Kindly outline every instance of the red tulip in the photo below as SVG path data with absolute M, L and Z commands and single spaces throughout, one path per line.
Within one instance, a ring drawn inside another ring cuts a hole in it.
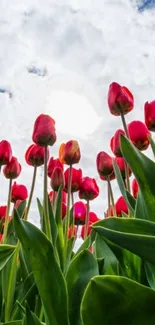
M 62 219 L 66 216 L 67 207 L 66 202 L 67 199 L 66 198 L 67 196 L 65 192 L 63 190 L 62 192 L 62 201 L 61 205 L 62 205 L 61 209 Z M 53 205 L 53 194 L 56 192 L 52 191 L 49 193 L 49 198 L 52 205 Z M 57 197 L 57 192 L 56 195 L 55 200 Z
M 116 209 L 116 213 L 118 217 L 121 217 L 122 216 L 122 212 L 123 212 L 127 214 L 128 214 L 128 207 L 125 201 L 123 196 L 121 196 L 117 201 L 115 205 Z
M 89 221 L 93 223 L 99 221 L 100 220 L 94 212 L 89 212 Z
M 5 165 L 10 162 L 10 161 L 12 157 L 12 151 L 11 146 L 9 142 L 5 140 L 2 140 L 0 143 L 0 166 Z
M 67 195 L 65 191 L 63 189 L 62 194 L 62 200 L 65 204 L 67 200 Z M 51 204 L 53 201 L 53 197 L 54 191 L 52 191 L 49 193 L 49 197 Z
M 111 217 L 114 216 L 113 206 L 111 204 L 110 206 L 107 210 L 105 214 L 105 218 Z
M 155 131 L 155 101 L 153 101 L 149 103 L 147 101 L 145 104 L 144 109 L 144 113 L 145 123 L 149 130 L 154 131 Z
M 21 171 L 21 166 L 16 157 L 12 157 L 10 161 L 7 165 L 4 166 L 3 170 L 4 176 L 8 179 L 13 179 L 17 178 L 20 175 Z
M 132 121 L 132 122 L 128 124 L 128 131 L 130 139 L 135 146 L 140 150 L 146 150 L 148 147 L 150 142 L 149 141 L 148 136 L 151 134 L 147 127 L 143 122 L 139 121 Z
M 56 168 L 54 169 L 51 177 L 51 181 L 50 184 L 53 190 L 57 192 L 58 191 L 60 186 L 61 186 L 61 184 L 63 189 L 64 185 L 65 182 L 63 173 L 62 168 L 58 167 L 54 167 Z
M 72 167 L 72 173 L 71 188 L 71 192 L 75 192 L 79 190 L 80 185 L 82 177 L 82 170 L 80 169 L 76 169 Z M 69 169 L 71 168 L 69 168 L 64 172 L 65 182 L 65 190 L 67 193 L 68 189 L 68 185 L 69 175 Z
M 114 160 L 115 162 L 118 166 L 122 175 L 122 178 L 126 179 L 124 178 L 126 178 L 125 169 L 125 161 L 123 157 L 115 157 Z M 131 176 L 132 172 L 128 165 L 127 164 L 128 172 L 129 172 L 129 176 Z
M 81 201 L 79 201 L 75 203 L 73 207 L 73 215 L 75 220 L 75 224 L 78 225 L 84 224 L 85 222 L 86 217 L 86 213 L 87 209 L 86 208 L 86 204 L 85 204 Z
M 116 131 L 110 142 L 110 145 L 111 149 L 115 156 L 121 157 L 122 156 L 120 144 L 120 134 L 126 135 L 124 134 L 126 133 L 122 130 L 120 129 Z
M 133 179 L 132 184 L 132 192 L 135 199 L 137 199 L 138 194 L 139 190 L 139 186 L 137 180 L 135 179 Z
M 108 103 L 109 109 L 111 113 L 112 114 L 116 116 L 121 115 L 121 111 L 124 115 L 130 112 L 133 109 L 134 105 L 134 99 L 132 93 L 126 87 L 122 86 L 115 82 L 114 82 L 109 86 L 108 97 Z
M 51 157 L 48 164 L 47 171 L 49 177 L 51 178 L 52 176 L 52 174 L 55 168 L 58 167 L 62 169 L 62 172 L 64 168 L 62 163 L 60 162 L 59 158 L 55 159 L 52 157 Z
M 59 149 L 59 157 L 60 161 L 64 164 L 70 165 L 78 163 L 81 157 L 81 155 L 79 145 L 77 141 L 75 140 L 71 140 L 66 143 L 67 144 L 62 143 Z
M 96 163 L 98 172 L 100 176 L 106 177 L 110 175 L 113 171 L 113 166 L 112 159 L 107 153 L 103 151 L 104 152 L 99 152 L 97 156 Z
M 14 183 L 11 190 L 11 202 L 15 203 L 15 202 L 19 200 L 23 201 L 23 200 L 27 199 L 28 195 L 28 191 L 25 185 L 20 185 L 15 182 Z
M 44 147 L 38 146 L 40 145 L 33 144 L 31 145 L 30 145 L 25 154 L 25 159 L 27 163 L 28 164 L 32 166 L 36 166 L 38 167 L 44 164 L 44 151 L 45 151 Z M 48 160 L 49 158 L 49 149 L 48 151 Z
M 6 214 L 7 206 L 0 206 L 0 220 L 5 218 Z
M 2 243 L 2 240 L 4 235 L 2 234 L 0 234 L 0 243 Z
M 74 230 L 73 232 L 73 228 L 71 225 L 68 230 L 68 236 L 69 240 L 72 236 L 72 233 L 75 238 L 77 237 L 77 226 L 74 226 Z
M 48 115 L 42 114 L 38 116 L 35 122 L 33 132 L 32 138 L 34 142 L 35 143 L 40 146 L 44 146 L 43 147 L 48 145 L 52 146 L 56 141 L 55 125 L 55 121 Z
M 83 177 L 85 178 L 82 178 L 79 191 L 79 197 L 80 199 L 91 200 L 95 199 L 99 194 L 99 188 L 97 184 L 95 179 L 93 178 L 87 177 Z
M 88 224 L 88 229 L 87 236 L 89 236 L 90 232 L 91 234 L 92 228 L 91 229 L 92 222 L 89 221 Z M 81 231 L 81 236 L 83 239 L 84 240 L 85 231 L 85 227 L 87 226 L 83 225 Z
M 66 215 L 67 210 L 67 206 L 65 202 L 62 201 L 62 209 L 61 210 L 62 218 L 63 220 Z

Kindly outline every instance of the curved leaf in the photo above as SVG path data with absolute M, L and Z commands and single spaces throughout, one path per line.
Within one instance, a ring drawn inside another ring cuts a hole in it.
M 155 291 L 151 289 L 141 285 L 135 282 L 124 277 L 114 276 L 95 276 L 90 282 L 87 287 L 82 301 L 81 310 L 82 319 L 84 325 L 123 325 L 121 324 L 130 325 L 147 325 L 145 324 L 154 325 L 155 323 L 155 313 L 154 309 Z
M 88 250 L 84 250 L 78 254 L 71 262 L 68 271 L 66 275 L 66 280 L 68 289 L 69 303 L 69 313 L 70 325 L 79 325 L 81 324 L 80 315 L 80 306 L 83 294 L 86 287 L 90 279 L 94 276 L 99 274 L 98 269 L 98 265 L 93 255 Z
M 14 217 L 14 223 L 15 229 L 23 247 L 27 255 L 29 262 L 31 266 L 34 277 L 43 303 L 44 311 L 46 319 L 46 325 L 68 325 L 67 304 L 67 293 L 66 284 L 62 273 L 57 263 L 55 255 L 53 246 L 44 233 L 32 224 L 28 222 L 20 220 L 20 219 L 16 211 Z

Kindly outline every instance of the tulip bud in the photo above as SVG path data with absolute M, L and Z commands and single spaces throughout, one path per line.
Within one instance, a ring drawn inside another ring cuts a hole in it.
M 94 212 L 89 212 L 89 221 L 93 223 L 99 221 L 100 220 Z
M 155 101 L 153 101 L 149 103 L 147 101 L 145 104 L 144 109 L 144 113 L 145 123 L 149 130 L 151 131 L 155 131 Z
M 71 192 L 75 192 L 79 190 L 80 185 L 82 177 L 82 170 L 80 169 L 76 169 L 72 167 L 72 171 L 71 188 Z M 69 168 L 64 172 L 65 184 L 65 190 L 67 193 L 68 189 L 69 173 L 70 168 Z
M 33 132 L 32 138 L 34 142 L 35 143 L 40 146 L 44 146 L 43 147 L 48 145 L 52 146 L 56 141 L 55 125 L 55 121 L 48 115 L 42 114 L 38 116 L 35 122 Z
M 81 157 L 81 155 L 79 145 L 77 141 L 75 140 L 71 140 L 66 143 L 67 144 L 62 143 L 59 150 L 59 157 L 60 161 L 64 164 L 70 165 L 78 163 Z
M 5 218 L 6 214 L 7 206 L 0 206 L 0 220 Z
M 64 177 L 62 169 L 59 167 L 55 167 L 54 171 L 53 171 L 50 184 L 54 192 L 55 190 L 56 192 L 58 191 L 60 186 L 62 185 L 63 188 L 64 186 Z
M 25 185 L 20 185 L 15 182 L 14 183 L 11 190 L 11 202 L 15 203 L 15 202 L 19 200 L 22 201 L 26 199 L 27 199 L 28 195 L 28 191 Z
M 92 224 L 93 223 L 89 221 L 88 223 L 88 227 L 87 236 L 89 236 L 92 230 L 91 226 Z M 83 225 L 81 231 L 81 236 L 84 241 L 85 230 L 85 227 L 87 226 Z
M 119 168 L 123 179 L 127 178 L 126 177 L 125 166 L 125 161 L 123 157 L 115 157 L 114 160 L 117 165 Z M 129 176 L 131 176 L 132 172 L 128 165 L 127 166 Z
M 133 179 L 132 184 L 132 192 L 135 199 L 137 199 L 139 190 L 139 186 L 137 180 L 135 179 Z
M 122 156 L 120 142 L 120 134 L 126 135 L 124 134 L 126 133 L 122 130 L 120 129 L 116 131 L 110 142 L 110 145 L 111 149 L 115 156 L 121 157 Z
M 82 178 L 79 191 L 79 197 L 80 199 L 91 200 L 95 199 L 99 194 L 99 188 L 97 184 L 95 179 L 93 178 L 87 177 L 83 177 L 85 178 Z
M 128 207 L 125 201 L 123 196 L 121 196 L 117 201 L 115 205 L 116 209 L 116 213 L 118 217 L 121 217 L 122 216 L 122 212 L 123 212 L 127 214 L 128 214 Z
M 102 176 L 106 177 L 110 175 L 113 171 L 113 166 L 112 159 L 107 153 L 103 151 L 104 152 L 99 152 L 97 156 L 96 162 L 97 168 L 97 170 L 100 176 Z
M 128 131 L 130 139 L 135 146 L 140 150 L 146 150 L 148 147 L 150 143 L 148 136 L 151 135 L 151 134 L 147 127 L 143 122 L 139 121 L 132 121 L 132 122 L 128 124 Z
M 134 99 L 132 93 L 126 87 L 122 86 L 115 82 L 114 82 L 109 86 L 108 97 L 108 103 L 109 109 L 111 113 L 112 114 L 116 116 L 121 115 L 121 113 L 126 114 L 132 110 L 134 106 Z
M 76 225 L 81 225 L 85 223 L 86 215 L 86 204 L 85 204 L 81 201 L 79 201 L 75 203 L 73 207 L 73 215 L 75 222 Z
M 44 147 L 39 146 L 35 144 L 32 144 L 27 150 L 25 154 L 25 159 L 27 163 L 28 164 L 32 166 L 34 166 L 38 167 L 44 164 L 44 154 L 45 150 Z M 49 149 L 48 152 L 47 150 L 48 154 L 47 160 L 48 158 L 49 160 Z
M 11 146 L 9 142 L 5 140 L 2 140 L 0 143 L 0 166 L 5 165 L 11 160 L 12 156 L 12 151 Z
M 52 176 L 52 174 L 55 168 L 58 167 L 62 169 L 62 172 L 64 168 L 62 163 L 60 162 L 59 158 L 55 159 L 52 157 L 51 157 L 48 164 L 47 171 L 49 177 L 51 178 Z
M 63 189 L 62 194 L 62 200 L 65 204 L 67 200 L 67 195 L 65 191 Z M 49 198 L 52 205 L 53 199 L 53 197 L 54 191 L 52 191 L 49 193 Z
M 4 166 L 3 171 L 4 176 L 8 179 L 14 179 L 18 177 L 20 175 L 21 171 L 21 166 L 16 157 L 13 156 L 8 164 Z
M 74 230 L 73 231 L 73 226 L 70 226 L 68 230 L 68 238 L 69 240 L 72 236 L 72 234 L 74 238 L 75 237 L 76 239 L 77 235 L 77 228 L 78 227 L 74 226 Z

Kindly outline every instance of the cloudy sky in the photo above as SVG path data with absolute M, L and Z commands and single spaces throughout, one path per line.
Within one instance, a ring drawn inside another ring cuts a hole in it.
M 46 0 L 42 1 L 38 0 L 1 0 L 0 5 L 0 132 L 0 138 L 11 142 L 14 154 L 18 157 L 23 166 L 22 174 L 16 182 L 25 184 L 30 188 L 32 172 L 32 168 L 25 163 L 24 156 L 26 149 L 32 142 L 31 138 L 34 120 L 41 113 L 48 113 L 56 120 L 57 142 L 50 150 L 52 156 L 57 156 L 60 143 L 70 139 L 77 139 L 80 143 L 82 158 L 79 167 L 82 167 L 84 174 L 95 178 L 100 186 L 100 197 L 92 203 L 92 209 L 102 218 L 107 205 L 105 184 L 99 180 L 96 170 L 96 156 L 99 151 L 103 150 L 110 153 L 109 142 L 116 129 L 121 127 L 120 118 L 110 115 L 107 105 L 107 93 L 109 84 L 114 81 L 126 86 L 132 91 L 135 97 L 135 108 L 127 117 L 127 122 L 136 119 L 143 120 L 143 108 L 145 101 L 155 100 L 155 1 L 117 0 Z M 1 176 L 1 186 L 0 191 L 1 205 L 6 204 L 8 181 Z M 35 190 L 35 196 L 42 197 L 42 182 L 43 170 L 39 169 L 37 182 Z M 30 216 L 36 224 L 38 222 L 38 216 L 35 201 Z M 119 195 L 115 181 L 113 184 L 116 200 Z

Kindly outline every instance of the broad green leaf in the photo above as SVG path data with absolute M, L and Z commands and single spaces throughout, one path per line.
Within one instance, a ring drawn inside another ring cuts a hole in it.
M 0 271 L 2 270 L 5 265 L 6 265 L 9 260 L 13 255 L 15 252 L 16 246 L 11 245 L 1 244 L 0 247 Z
M 15 320 L 17 321 L 12 321 L 4 323 L 0 323 L 0 325 L 22 325 L 22 320 Z
M 134 215 L 134 209 L 135 207 L 134 202 L 129 195 L 131 193 L 127 192 L 127 191 L 125 187 L 123 179 L 119 168 L 115 161 L 113 159 L 113 162 L 114 172 L 119 186 L 121 193 L 125 200 L 127 205 L 128 205 L 128 207 L 133 215 Z
M 139 256 L 150 263 L 155 264 L 155 223 L 139 219 L 115 218 L 109 218 L 97 223 L 91 227 L 101 236 L 106 239 L 126 249 Z
M 140 191 L 138 199 L 138 204 L 141 206 L 138 206 L 138 213 L 136 210 L 135 214 L 136 218 L 144 219 L 152 221 L 155 221 L 155 185 L 154 187 L 155 181 L 155 163 L 136 148 L 128 139 L 121 135 L 121 149 L 124 157 L 127 162 L 132 170 L 138 182 L 140 189 Z M 140 201 L 140 197 L 141 195 L 141 199 Z
M 66 276 L 66 280 L 68 289 L 69 303 L 69 315 L 70 325 L 81 325 L 80 312 L 80 306 L 84 291 L 88 283 L 92 277 L 99 274 L 98 269 L 98 265 L 93 255 L 88 250 L 84 250 L 78 254 L 71 262 Z
M 111 275 L 118 274 L 118 261 L 116 257 L 112 251 L 108 246 L 107 244 L 101 236 L 97 235 L 96 237 L 95 244 L 95 254 L 97 259 L 103 259 L 104 257 L 104 262 L 102 271 L 102 275 L 106 275 L 107 274 Z M 100 271 L 101 273 L 101 268 Z
M 43 229 L 43 206 L 40 201 L 38 197 L 37 199 L 37 204 L 39 212 L 40 220 L 40 224 L 42 231 Z
M 155 295 L 155 291 L 138 283 L 124 277 L 114 276 L 95 276 L 89 283 L 84 294 L 81 307 L 81 312 L 83 323 L 85 325 L 124 325 L 122 324 L 129 325 L 155 325 L 155 314 L 154 305 Z
M 145 267 L 146 274 L 147 280 L 148 282 L 150 287 L 155 290 L 155 265 L 151 264 L 147 262 L 146 261 L 144 265 Z
M 14 223 L 15 229 L 23 247 L 27 255 L 29 262 L 31 266 L 34 277 L 43 303 L 44 311 L 46 319 L 46 325 L 68 325 L 67 302 L 67 290 L 65 280 L 61 271 L 57 263 L 55 254 L 53 246 L 44 233 L 32 224 L 28 222 L 20 220 L 18 215 L 15 211 L 14 219 Z

